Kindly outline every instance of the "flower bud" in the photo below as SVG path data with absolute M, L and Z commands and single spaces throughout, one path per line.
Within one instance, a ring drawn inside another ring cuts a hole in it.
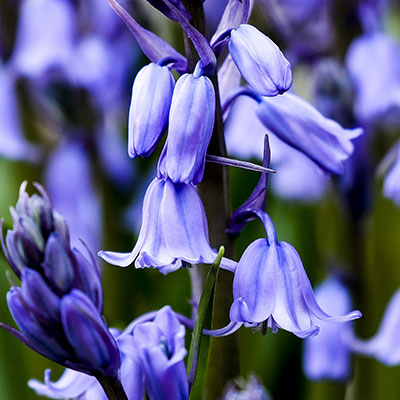
M 173 94 L 169 122 L 169 128 L 167 144 L 161 159 L 159 168 L 162 175 L 166 175 L 175 183 L 191 183 L 196 184 L 200 182 L 203 176 L 206 152 L 211 136 L 213 128 L 215 115 L 215 95 L 214 88 L 210 79 L 205 76 L 197 76 L 190 74 L 185 74 L 178 80 Z
M 140 69 L 135 79 L 132 89 L 132 95 L 129 113 L 128 132 L 128 152 L 130 157 L 134 158 L 138 156 L 146 157 L 152 152 L 166 129 L 173 90 L 175 82 L 173 77 L 168 68 L 152 63 Z
M 62 362 L 69 357 L 69 355 L 59 342 L 45 331 L 33 314 L 28 308 L 22 293 L 22 289 L 14 286 L 7 294 L 7 304 L 14 319 L 24 336 L 26 343 L 31 347 L 45 356 L 57 362 Z
M 44 273 L 46 277 L 56 290 L 63 294 L 70 290 L 73 282 L 74 274 L 74 270 L 70 252 L 59 235 L 55 233 L 52 233 L 49 238 L 46 245 L 45 254 L 43 265 Z
M 117 375 L 120 364 L 119 350 L 116 343 L 109 330 L 101 318 L 100 314 L 91 301 L 86 295 L 79 290 L 73 289 L 71 293 L 63 297 L 61 301 L 61 318 L 65 334 L 71 346 L 82 361 L 87 363 L 93 370 L 101 371 L 108 376 L 114 377 Z
M 291 87 L 292 83 L 292 74 L 289 61 L 284 56 L 278 47 L 274 42 L 251 25 L 243 24 L 231 32 L 231 38 L 229 44 L 229 52 L 234 62 L 244 78 L 251 87 L 258 93 L 265 96 L 275 96 L 283 93 Z

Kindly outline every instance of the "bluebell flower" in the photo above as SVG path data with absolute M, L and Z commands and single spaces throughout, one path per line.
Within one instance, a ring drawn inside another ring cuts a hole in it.
M 100 202 L 94 187 L 92 171 L 88 154 L 83 143 L 77 140 L 62 140 L 49 157 L 45 175 L 45 184 L 54 207 L 68 222 L 71 244 L 78 248 L 81 244 L 79 239 L 84 238 L 91 251 L 97 251 L 101 245 L 102 220 L 100 206 Z
M 338 324 L 334 324 L 322 321 L 318 321 L 321 330 L 317 336 L 311 338 L 307 338 L 304 342 L 303 367 L 304 372 L 308 379 L 315 380 L 327 379 L 332 380 L 345 381 L 350 377 L 351 367 L 351 352 L 344 338 L 352 331 L 351 323 Z M 347 289 L 337 278 L 330 276 L 320 285 L 315 290 L 315 296 L 318 303 L 322 307 L 328 312 L 335 315 L 342 315 L 349 312 L 352 306 L 350 296 Z
M 274 42 L 251 25 L 243 24 L 236 29 L 232 30 L 229 45 L 229 51 L 232 58 L 242 75 L 249 85 L 258 93 L 265 96 L 275 96 L 283 93 L 291 87 L 292 83 L 292 74 L 290 64 Z
M 0 144 L 0 156 L 15 159 L 23 159 L 32 161 L 38 159 L 39 151 L 34 146 L 30 144 L 24 139 L 23 132 L 19 117 L 19 112 L 15 86 L 15 77 L 12 70 L 0 64 Z
M 400 59 L 400 45 L 390 36 L 380 32 L 366 34 L 354 40 L 349 47 L 346 57 L 346 67 L 350 76 L 355 92 L 355 113 L 359 120 L 369 123 L 395 110 L 399 116 L 400 98 L 400 72 L 398 66 Z M 374 62 L 371 62 L 371 54 L 374 54 Z
M 212 264 L 217 254 L 210 246 L 208 240 L 208 228 L 204 209 L 199 196 L 194 186 L 181 183 L 175 184 L 169 179 L 155 178 L 149 186 L 146 192 L 143 204 L 142 224 L 136 245 L 130 253 L 121 253 L 105 251 L 100 251 L 99 255 L 108 263 L 124 267 L 130 265 L 135 261 L 136 268 L 156 267 L 165 274 L 179 268 L 183 261 L 193 264 L 205 263 Z
M 224 393 L 222 400 L 244 400 L 248 399 L 255 400 L 271 400 L 271 396 L 256 376 L 252 374 L 249 377 L 247 381 L 242 378 L 237 379 L 232 383 L 230 383 Z
M 51 370 L 45 370 L 44 384 L 35 379 L 28 380 L 28 386 L 34 390 L 39 395 L 54 399 L 76 398 L 80 400 L 94 399 L 99 400 L 107 400 L 107 397 L 99 383 L 94 377 L 71 369 L 66 369 L 59 379 L 55 382 L 51 382 Z M 132 357 L 125 352 L 123 347 L 119 346 L 121 360 L 120 379 L 126 394 L 129 400 L 141 399 L 144 392 L 144 386 L 142 369 L 138 363 L 132 360 Z M 120 337 L 122 337 L 121 332 L 115 329 L 110 329 L 111 332 L 118 343 Z
M 162 136 L 167 126 L 172 96 L 174 89 L 175 81 L 168 67 L 151 63 L 141 69 L 135 78 L 132 90 L 132 94 L 129 114 L 128 131 L 129 136 L 128 141 L 128 153 L 131 158 L 138 156 L 146 157 L 150 154 Z
M 350 332 L 346 339 L 346 342 L 349 346 L 351 350 L 359 354 L 373 357 L 382 363 L 389 366 L 395 366 L 400 364 L 399 330 L 400 328 L 400 315 L 399 311 L 400 305 L 400 288 L 393 295 L 388 304 L 385 311 L 378 330 L 376 334 L 368 340 L 360 339 Z
M 122 347 L 131 358 L 141 366 L 144 376 L 145 387 L 151 400 L 184 400 L 188 398 L 189 394 L 188 383 L 184 361 L 187 352 L 184 346 L 185 327 L 179 322 L 171 308 L 165 305 L 156 315 L 153 321 L 140 323 L 134 327 L 131 335 L 125 335 L 121 337 Z
M 353 153 L 353 144 L 350 140 L 364 133 L 361 128 L 351 129 L 345 129 L 336 122 L 323 116 L 310 104 L 295 94 L 287 93 L 285 95 L 274 98 L 263 97 L 258 106 L 257 114 L 261 122 L 280 139 L 303 153 L 313 161 L 323 170 L 329 173 L 339 174 L 343 173 L 343 162 Z
M 383 192 L 385 197 L 390 199 L 400 208 L 400 143 L 397 143 L 397 150 L 396 159 L 393 165 L 387 174 L 384 181 L 383 188 Z
M 277 171 L 276 175 L 270 176 L 270 184 L 272 189 L 278 196 L 293 200 L 306 202 L 319 200 L 326 190 L 329 177 L 317 165 L 301 152 L 288 145 L 277 137 L 261 123 L 257 117 L 256 110 L 257 104 L 247 96 L 241 96 L 234 103 L 226 121 L 225 130 L 227 150 L 230 155 L 244 159 L 254 158 L 258 160 L 262 160 L 263 137 L 268 134 L 271 151 L 271 167 Z
M 291 332 L 301 338 L 309 337 L 318 334 L 319 328 L 314 322 L 314 317 L 320 320 L 328 322 L 344 322 L 361 317 L 360 311 L 354 311 L 345 315 L 334 317 L 327 314 L 322 310 L 315 299 L 311 286 L 297 251 L 289 244 L 285 242 L 278 242 L 274 226 L 266 213 L 257 211 L 257 216 L 262 220 L 267 234 L 267 239 L 258 239 L 247 248 L 241 258 L 236 268 L 233 285 L 233 291 L 234 301 L 230 310 L 230 319 L 234 322 L 242 322 L 251 326 L 262 325 L 266 328 L 271 328 L 274 333 L 280 328 Z
M 206 153 L 213 129 L 215 114 L 215 94 L 213 84 L 207 76 L 198 76 L 194 74 L 185 74 L 178 79 L 174 90 L 169 117 L 169 123 L 167 143 L 160 160 L 159 167 L 161 174 L 168 177 L 175 183 L 188 183 L 198 184 L 203 177 Z
M 110 377 L 117 377 L 120 361 L 117 345 L 102 317 L 103 299 L 100 273 L 91 253 L 89 261 L 79 250 L 70 248 L 68 227 L 63 218 L 53 210 L 47 194 L 40 185 L 36 185 L 41 195 L 35 194 L 30 197 L 25 191 L 26 181 L 21 186 L 19 199 L 15 208 L 11 210 L 14 222 L 13 230 L 8 230 L 6 238 L 7 247 L 1 235 L 1 243 L 7 260 L 21 282 L 21 287 L 12 287 L 7 296 L 7 301 L 11 314 L 21 331 L 4 324 L 0 325 L 34 350 L 48 358 L 73 369 L 90 374 L 100 373 Z
M 16 42 L 14 51 L 11 62 L 18 73 L 30 77 L 37 77 L 47 72 L 53 68 L 63 68 L 68 61 L 70 55 L 72 50 L 75 37 L 75 13 L 72 4 L 67 0 L 41 0 L 31 1 L 27 0 L 22 2 L 22 4 L 18 21 Z

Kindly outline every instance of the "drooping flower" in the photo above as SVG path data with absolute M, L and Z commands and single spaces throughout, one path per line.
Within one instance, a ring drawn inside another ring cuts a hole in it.
M 178 269 L 183 261 L 193 264 L 205 263 L 212 264 L 216 256 L 216 252 L 211 249 L 208 240 L 208 231 L 207 222 L 203 206 L 195 187 L 190 184 L 179 183 L 175 184 L 169 179 L 155 178 L 149 186 L 146 192 L 143 205 L 142 224 L 136 245 L 130 253 L 119 253 L 100 250 L 99 255 L 108 263 L 124 267 L 130 265 L 135 261 L 135 266 L 139 268 L 154 267 L 165 273 Z M 224 267 L 224 260 L 221 266 Z
M 274 42 L 251 25 L 243 24 L 231 32 L 231 38 L 229 44 L 229 51 L 232 58 L 242 75 L 249 85 L 259 94 L 266 96 L 275 96 L 283 93 L 291 87 L 292 83 L 292 74 L 290 64 Z
M 346 58 L 346 67 L 348 71 L 355 90 L 355 112 L 359 120 L 368 123 L 373 121 L 377 118 L 388 114 L 392 111 L 396 111 L 398 116 L 400 105 L 400 70 L 398 67 L 400 60 L 400 45 L 390 36 L 380 32 L 375 33 L 366 34 L 354 40 L 350 46 Z M 374 54 L 374 62 L 371 62 L 371 54 Z
M 278 173 L 270 177 L 271 187 L 278 196 L 298 201 L 314 201 L 322 197 L 325 191 L 329 178 L 317 165 L 301 152 L 288 145 L 278 138 L 259 121 L 256 114 L 257 104 L 247 96 L 241 96 L 234 103 L 229 113 L 225 126 L 225 131 L 228 154 L 245 159 L 253 158 L 261 160 L 264 136 L 268 134 L 271 151 L 271 166 Z
M 19 199 L 15 208 L 11 210 L 14 222 L 13 230 L 8 231 L 6 237 L 7 248 L 1 238 L 4 253 L 10 265 L 21 282 L 21 287 L 13 286 L 7 294 L 7 301 L 11 314 L 21 331 L 0 323 L 1 328 L 6 329 L 29 347 L 48 358 L 70 368 L 90 374 L 98 373 L 111 377 L 116 377 L 120 366 L 119 350 L 102 316 L 103 300 L 100 273 L 90 252 L 90 261 L 78 250 L 70 248 L 68 227 L 65 221 L 52 207 L 46 193 L 40 185 L 36 185 L 41 195 L 34 194 L 30 198 L 25 191 L 26 181 L 21 186 Z
M 152 322 L 145 322 L 137 324 L 133 329 L 131 334 L 127 334 L 121 337 L 121 346 L 131 358 L 141 366 L 144 376 L 145 386 L 151 400 L 184 400 L 188 398 L 188 383 L 184 361 L 187 352 L 184 346 L 185 327 L 179 322 L 171 308 L 165 305 L 156 315 Z
M 345 336 L 348 335 L 352 328 L 350 323 L 336 324 L 325 322 L 321 320 L 318 323 L 320 327 L 320 331 L 318 335 L 311 338 L 307 338 L 304 342 L 303 369 L 306 376 L 312 380 L 320 380 L 324 379 L 333 380 L 344 381 L 349 378 L 351 366 L 351 352 L 345 341 Z M 348 313 L 351 309 L 351 299 L 346 287 L 335 277 L 331 276 L 315 289 L 315 296 L 318 304 L 331 314 L 338 315 Z
M 343 173 L 343 162 L 353 153 L 353 144 L 350 140 L 364 133 L 361 128 L 351 129 L 345 129 L 336 122 L 323 116 L 310 104 L 295 94 L 287 93 L 282 96 L 274 98 L 263 97 L 259 104 L 257 111 L 258 117 L 263 124 L 280 139 L 303 153 L 316 163 L 320 168 L 329 173 L 339 174 Z
M 230 310 L 230 317 L 232 322 L 241 322 L 252 325 L 261 325 L 272 328 L 273 333 L 279 328 L 289 331 L 302 338 L 309 337 L 317 334 L 319 330 L 313 318 L 328 322 L 346 322 L 361 317 L 360 311 L 354 311 L 345 315 L 334 317 L 327 314 L 322 310 L 315 299 L 311 286 L 297 251 L 289 244 L 285 242 L 278 242 L 274 226 L 266 213 L 257 211 L 257 216 L 262 220 L 267 234 L 267 239 L 258 239 L 249 246 L 242 256 L 236 268 L 233 286 L 234 301 Z
M 131 158 L 138 156 L 146 157 L 152 152 L 165 130 L 168 122 L 168 118 L 175 81 L 168 67 L 151 63 L 140 70 L 135 79 L 133 84 L 128 126 L 128 153 Z
M 400 288 L 393 295 L 387 306 L 377 333 L 371 338 L 367 340 L 356 338 L 350 331 L 350 333 L 346 340 L 351 350 L 359 354 L 370 356 L 375 358 L 382 363 L 389 366 L 400 365 L 399 331 L 400 327 L 400 315 L 399 311 L 400 305 Z
M 167 143 L 159 164 L 160 173 L 169 178 L 175 183 L 188 183 L 198 184 L 203 177 L 206 153 L 213 129 L 215 113 L 215 94 L 213 85 L 210 79 L 204 75 L 199 76 L 195 74 L 184 74 L 177 82 L 173 94 L 169 119 L 169 125 Z

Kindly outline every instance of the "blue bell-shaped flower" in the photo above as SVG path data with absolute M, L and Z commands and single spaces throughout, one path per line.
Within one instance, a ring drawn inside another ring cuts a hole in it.
M 129 113 L 128 130 L 128 153 L 131 158 L 139 156 L 145 157 L 151 154 L 166 129 L 171 102 L 175 81 L 168 67 L 159 65 L 151 62 L 150 64 L 142 68 L 136 76 L 132 89 L 132 95 Z
M 194 186 L 190 184 L 179 183 L 175 184 L 169 179 L 163 179 L 155 178 L 149 186 L 146 193 L 143 205 L 143 211 L 142 224 L 136 245 L 130 253 L 119 253 L 100 250 L 99 255 L 108 263 L 124 267 L 130 265 L 135 261 L 135 266 L 139 268 L 154 267 L 165 273 L 178 269 L 183 261 L 193 264 L 205 263 L 212 264 L 217 254 L 210 246 L 208 240 L 208 228 L 204 209 L 199 196 Z M 221 266 L 229 269 L 233 262 L 223 259 Z
M 169 178 L 175 183 L 189 183 L 198 184 L 203 176 L 206 153 L 213 129 L 215 114 L 215 93 L 213 85 L 209 78 L 203 75 L 199 76 L 195 74 L 185 74 L 177 81 L 172 99 L 169 121 L 168 138 L 159 163 L 160 174 Z
M 267 234 L 267 239 L 258 239 L 249 246 L 241 257 L 235 272 L 233 287 L 234 301 L 230 310 L 230 317 L 232 322 L 241 322 L 255 326 L 262 324 L 266 327 L 270 327 L 274 333 L 280 328 L 291 332 L 301 338 L 309 337 L 317 334 L 319 330 L 318 326 L 314 324 L 314 318 L 329 322 L 346 322 L 361 317 L 361 313 L 357 310 L 342 316 L 333 317 L 325 313 L 320 307 L 315 299 L 311 286 L 297 251 L 289 244 L 285 242 L 278 242 L 274 226 L 267 214 L 261 211 L 256 213 L 263 223 Z
M 229 45 L 229 52 L 234 62 L 244 78 L 254 91 L 263 96 L 275 96 L 283 93 L 291 87 L 292 83 L 292 74 L 289 61 L 287 60 L 274 42 L 251 25 L 243 24 L 236 29 L 232 30 Z

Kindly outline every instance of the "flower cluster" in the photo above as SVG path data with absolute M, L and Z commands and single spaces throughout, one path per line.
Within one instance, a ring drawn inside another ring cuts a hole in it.
M 217 337 L 234 334 L 241 326 L 275 333 L 283 329 L 304 340 L 304 374 L 310 379 L 348 380 L 351 375 L 351 354 L 371 355 L 388 366 L 400 363 L 396 342 L 398 291 L 391 300 L 378 333 L 370 340 L 358 339 L 350 322 L 361 317 L 361 312 L 353 309 L 348 290 L 334 273 L 314 291 L 298 251 L 289 243 L 278 240 L 273 205 L 267 204 L 268 184 L 281 196 L 302 200 L 316 200 L 326 192 L 330 177 L 347 216 L 354 264 L 361 263 L 365 219 L 371 207 L 371 137 L 388 122 L 398 124 L 400 99 L 399 45 L 383 30 L 384 1 L 364 0 L 348 6 L 364 33 L 348 42 L 342 65 L 327 54 L 333 54 L 332 2 L 328 0 L 299 1 L 227 0 L 218 8 L 222 14 L 210 32 L 202 1 L 176 0 L 146 0 L 154 9 L 179 25 L 185 37 L 185 55 L 139 23 L 148 24 L 139 6 L 132 15 L 116 0 L 90 1 L 84 4 L 63 0 L 23 0 L 20 5 L 15 40 L 7 54 L 5 40 L 0 36 L 0 155 L 35 163 L 46 153 L 47 168 L 45 178 L 50 197 L 40 184 L 35 184 L 38 193 L 28 196 L 25 182 L 21 185 L 18 202 L 11 210 L 13 225 L 1 239 L 3 253 L 21 285 L 13 283 L 7 295 L 7 304 L 19 330 L 0 322 L 1 326 L 33 350 L 67 368 L 59 380 L 53 383 L 48 369 L 43 383 L 31 379 L 28 385 L 40 395 L 52 398 L 141 399 L 147 394 L 151 400 L 187 399 L 204 385 L 207 356 L 199 353 L 202 335 Z M 192 282 L 192 319 L 174 312 L 169 305 L 138 317 L 123 330 L 109 328 L 103 315 L 103 291 L 100 272 L 91 250 L 109 264 L 151 269 L 168 274 L 183 268 L 189 269 Z M 143 195 L 141 225 L 131 252 L 101 251 L 102 222 L 98 191 L 104 188 L 104 205 L 114 196 L 110 188 L 126 195 L 133 180 L 129 157 L 137 164 L 158 154 L 157 169 Z M 228 165 L 262 173 L 248 199 L 231 215 Z M 400 144 L 396 141 L 379 167 L 385 175 L 383 194 L 400 205 Z M 24 114 L 18 96 L 28 87 L 33 94 L 34 114 L 47 110 L 49 117 L 38 129 L 42 143 L 32 144 L 23 137 Z M 266 235 L 251 242 L 236 262 L 233 241 L 252 220 L 261 221 Z M 123 21 L 150 62 L 135 75 L 130 96 L 124 85 L 135 57 Z M 272 39 L 249 23 L 253 6 L 268 14 L 270 30 L 280 32 L 280 45 L 286 42 L 285 55 Z M 118 136 L 113 134 L 121 122 L 122 109 L 127 113 L 127 157 L 123 157 Z M 254 377 L 243 390 L 243 396 L 266 399 L 270 395 Z M 231 400 L 242 396 L 231 384 L 216 388 L 216 396 Z M 314 77 L 308 89 L 296 84 L 297 72 Z M 201 264 L 213 264 L 207 277 L 196 267 Z M 230 157 L 262 159 L 262 166 Z M 190 349 L 185 348 L 186 327 L 192 331 Z M 229 248 L 226 258 L 214 249 L 221 244 Z M 80 234 L 89 242 L 78 242 L 86 253 L 74 247 Z M 216 374 L 211 367 L 207 380 L 212 381 Z M 59 206 L 69 223 L 54 209 Z M 217 290 L 226 291 L 221 301 Z M 208 163 L 224 164 L 214 169 Z M 370 63 L 371 53 L 379 55 Z M 62 127 L 53 134 L 52 126 Z
M 30 197 L 25 191 L 27 183 L 21 185 L 19 199 L 15 208 L 11 208 L 14 225 L 13 229 L 7 232 L 5 245 L 2 238 L 3 250 L 11 267 L 21 282 L 21 286 L 13 286 L 7 294 L 7 302 L 12 315 L 21 331 L 17 331 L 9 326 L 1 325 L 19 339 L 39 353 L 67 367 L 93 375 L 100 373 L 110 377 L 116 377 L 120 366 L 120 358 L 118 348 L 102 316 L 103 296 L 99 270 L 90 252 L 88 260 L 78 249 L 70 247 L 68 226 L 62 216 L 53 210 L 49 198 L 41 186 L 36 185 L 41 195 L 35 194 Z

